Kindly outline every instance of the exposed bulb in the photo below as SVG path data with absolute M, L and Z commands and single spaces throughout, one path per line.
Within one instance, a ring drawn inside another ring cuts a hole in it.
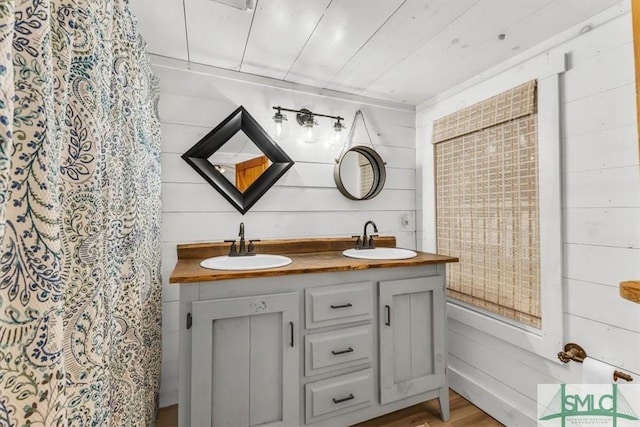
M 303 141 L 307 143 L 313 143 L 315 142 L 314 138 L 315 134 L 314 130 L 314 126 L 318 124 L 317 121 L 315 121 L 313 117 L 310 117 L 303 126 Z
M 273 137 L 277 139 L 286 137 L 286 131 L 287 127 L 284 122 L 288 120 L 285 114 L 282 114 L 279 108 L 277 108 L 277 112 L 275 114 L 272 118 L 274 123 L 272 129 L 271 133 Z
M 308 126 L 306 129 L 305 134 L 306 142 L 313 142 L 313 126 Z

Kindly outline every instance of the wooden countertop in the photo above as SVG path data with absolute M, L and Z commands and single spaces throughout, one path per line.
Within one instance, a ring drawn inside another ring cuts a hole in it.
M 309 273 L 350 271 L 377 268 L 409 267 L 441 263 L 458 262 L 457 258 L 448 256 L 421 252 L 414 258 L 401 260 L 372 260 L 348 258 L 342 255 L 342 251 L 353 246 L 354 239 L 336 238 L 326 239 L 298 239 L 261 242 L 256 244 L 256 253 L 271 253 L 285 255 L 292 259 L 292 263 L 286 266 L 270 269 L 237 271 L 213 270 L 200 267 L 200 262 L 209 257 L 227 254 L 229 245 L 220 243 L 185 245 L 178 245 L 178 261 L 169 279 L 169 283 L 188 283 L 261 277 L 269 277 Z M 376 239 L 377 247 L 395 247 L 395 237 L 381 237 Z M 278 247 L 279 251 L 264 251 L 259 249 Z
M 636 303 L 640 303 L 640 281 L 624 281 L 620 283 L 620 296 L 626 299 Z

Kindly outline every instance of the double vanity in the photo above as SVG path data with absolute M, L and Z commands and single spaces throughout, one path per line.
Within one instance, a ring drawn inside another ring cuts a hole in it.
M 376 249 L 354 249 L 355 239 L 330 238 L 259 241 L 233 248 L 227 243 L 178 245 L 178 261 L 169 282 L 180 284 L 180 355 L 179 426 L 348 426 L 434 398 L 439 398 L 442 419 L 448 419 L 449 410 L 445 339 L 445 263 L 458 261 L 451 257 L 397 249 L 394 237 L 365 238 L 359 240 L 360 247 L 374 244 Z

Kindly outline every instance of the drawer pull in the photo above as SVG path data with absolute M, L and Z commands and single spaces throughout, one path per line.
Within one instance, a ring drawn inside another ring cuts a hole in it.
M 347 353 L 350 353 L 354 351 L 355 350 L 351 347 L 348 348 L 344 350 L 336 351 L 334 350 L 330 352 L 334 355 L 339 355 Z
M 337 404 L 354 399 L 355 398 L 353 394 L 349 394 L 349 396 L 342 398 L 338 399 L 334 398 L 332 399 L 335 405 L 336 404 Z
M 294 326 L 293 322 L 289 322 L 290 328 L 290 347 L 294 347 Z
M 391 326 L 391 309 L 389 305 L 385 305 L 385 318 L 386 316 L 385 325 L 387 326 Z
M 331 305 L 329 306 L 333 309 L 346 308 L 354 306 L 350 303 L 345 303 L 347 304 L 335 305 Z

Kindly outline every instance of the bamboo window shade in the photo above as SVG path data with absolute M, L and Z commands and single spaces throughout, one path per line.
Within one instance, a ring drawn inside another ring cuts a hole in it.
M 360 196 L 363 197 L 372 189 L 374 181 L 374 177 L 373 168 L 369 160 L 364 156 L 358 153 L 358 160 L 360 172 Z
M 436 178 L 436 220 L 438 253 L 459 257 L 460 263 L 449 265 L 447 271 L 448 295 L 463 302 L 537 328 L 541 328 L 540 283 L 537 124 L 536 103 L 536 80 L 521 85 L 435 121 L 433 126 Z

